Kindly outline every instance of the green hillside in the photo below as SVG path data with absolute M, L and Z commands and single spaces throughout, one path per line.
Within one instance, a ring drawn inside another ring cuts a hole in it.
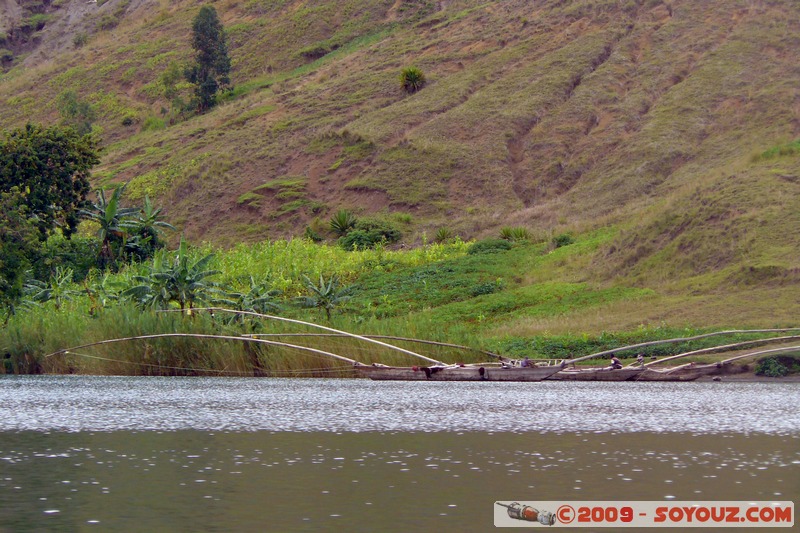
M 225 247 L 272 238 L 302 236 L 308 226 L 323 234 L 329 219 L 341 207 L 402 226 L 405 245 L 419 245 L 445 226 L 464 239 L 495 237 L 503 226 L 525 226 L 539 243 L 568 232 L 578 240 L 569 253 L 537 247 L 502 288 L 531 307 L 540 298 L 566 299 L 572 303 L 540 315 L 522 313 L 486 332 L 494 336 L 633 328 L 640 324 L 763 325 L 795 323 L 800 299 L 800 9 L 795 0 L 557 0 L 500 2 L 403 0 L 376 1 L 225 0 L 213 3 L 226 29 L 235 90 L 202 117 L 178 113 L 168 98 L 169 75 L 191 62 L 191 22 L 203 2 L 124 0 L 102 2 L 9 0 L 0 6 L 16 16 L 1 29 L 0 124 L 8 129 L 32 121 L 55 124 L 60 118 L 59 96 L 71 91 L 94 107 L 103 149 L 93 182 L 99 187 L 125 181 L 131 202 L 150 195 L 189 241 Z M 398 79 L 402 67 L 420 67 L 428 81 L 421 91 L 407 95 Z M 568 298 L 588 282 L 597 291 L 622 291 L 589 306 Z M 574 285 L 566 294 L 538 293 L 547 281 Z M 456 308 L 450 319 L 465 320 Z

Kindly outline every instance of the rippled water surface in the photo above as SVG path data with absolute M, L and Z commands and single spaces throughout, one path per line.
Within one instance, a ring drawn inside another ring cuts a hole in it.
M 492 531 L 495 501 L 578 500 L 759 500 L 800 500 L 800 384 L 761 383 L 385 383 L 357 380 L 71 377 L 0 377 L 0 531 Z
M 0 430 L 75 431 L 157 430 L 298 431 L 362 432 L 367 431 L 425 431 L 570 432 L 580 431 L 623 432 L 664 432 L 793 434 L 800 430 L 800 383 L 584 383 L 378 382 L 350 379 L 135 378 L 130 377 L 10 376 L 0 379 L 0 405 L 4 409 Z

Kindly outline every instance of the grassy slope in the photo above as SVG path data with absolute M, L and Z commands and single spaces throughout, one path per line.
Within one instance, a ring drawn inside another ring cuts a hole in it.
M 530 302 L 542 290 L 531 283 L 590 283 L 598 289 L 631 291 L 630 298 L 614 298 L 605 307 L 576 300 L 562 309 L 519 314 L 501 324 L 482 322 L 480 330 L 492 335 L 631 328 L 643 323 L 772 324 L 792 319 L 797 312 L 800 158 L 796 150 L 758 156 L 800 137 L 800 109 L 797 98 L 800 7 L 790 0 L 705 2 L 604 0 L 489 3 L 465 0 L 448 2 L 272 2 L 231 0 L 214 3 L 228 30 L 237 93 L 213 112 L 158 131 L 142 127 L 169 104 L 158 94 L 157 78 L 171 62 L 189 60 L 188 33 L 198 2 L 160 2 L 160 8 L 129 13 L 114 30 L 94 33 L 85 47 L 67 51 L 52 63 L 11 71 L 2 78 L 1 123 L 15 126 L 31 119 L 56 121 L 55 95 L 70 88 L 97 106 L 107 146 L 96 181 L 130 181 L 129 193 L 159 197 L 172 221 L 192 239 L 227 245 L 279 235 L 297 235 L 316 217 L 323 220 L 341 206 L 365 213 L 389 211 L 409 212 L 417 234 L 446 224 L 467 238 L 494 234 L 500 225 L 524 225 L 545 235 L 569 230 L 578 234 L 606 226 L 614 228 L 581 252 L 523 261 L 518 282 L 507 284 L 509 298 Z M 429 86 L 411 97 L 402 93 L 396 80 L 400 67 L 415 63 L 428 74 Z M 460 322 L 487 312 L 457 306 L 443 315 Z M 489 309 L 505 292 L 483 297 Z M 277 180 L 301 184 L 287 192 Z M 132 126 L 121 126 L 126 115 L 136 119 Z

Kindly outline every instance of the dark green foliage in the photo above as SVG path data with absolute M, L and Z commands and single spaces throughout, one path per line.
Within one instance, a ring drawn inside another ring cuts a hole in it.
M 336 235 L 341 237 L 345 235 L 354 228 L 357 221 L 356 217 L 349 210 L 341 209 L 332 216 L 330 220 L 330 228 Z
M 375 240 L 374 236 L 363 230 L 352 230 L 346 235 L 340 238 L 338 242 L 341 247 L 347 250 L 364 250 L 373 247 L 380 239 Z
M 31 216 L 37 216 L 36 224 L 43 238 L 58 226 L 67 237 L 71 236 L 79 222 L 78 210 L 87 205 L 85 198 L 89 190 L 89 170 L 99 162 L 96 141 L 90 136 L 81 136 L 72 129 L 55 126 L 47 128 L 30 124 L 22 128 L 7 132 L 0 142 L 0 192 L 9 192 L 13 187 L 17 187 Z
M 341 237 L 338 242 L 345 249 L 350 250 L 371 248 L 378 244 L 383 243 L 387 244 L 398 242 L 402 237 L 402 233 L 387 221 L 374 219 L 363 219 L 356 222 L 353 230 L 348 232 L 345 236 Z
M 196 53 L 196 63 L 186 71 L 186 78 L 195 85 L 195 103 L 198 113 L 203 113 L 216 104 L 216 97 L 219 90 L 229 90 L 230 80 L 229 76 L 231 65 L 228 55 L 225 34 L 214 7 L 207 5 L 201 8 L 192 25 L 193 36 L 192 45 Z
M 6 48 L 0 48 L 0 65 L 4 66 L 10 64 L 14 59 L 14 53 Z
M 176 230 L 172 225 L 164 221 L 161 213 L 163 208 L 155 208 L 150 200 L 149 196 L 145 196 L 144 205 L 136 214 L 134 218 L 129 224 L 130 236 L 126 244 L 126 250 L 128 254 L 137 260 L 142 261 L 151 258 L 156 250 L 163 248 L 165 244 L 161 238 L 164 229 Z
M 58 234 L 50 237 L 41 246 L 36 255 L 31 271 L 32 277 L 36 279 L 47 279 L 55 274 L 56 267 L 70 268 L 73 272 L 73 279 L 77 282 L 84 280 L 92 268 L 96 268 L 96 260 L 100 247 L 97 238 L 74 236 L 69 240 Z
M 355 229 L 364 231 L 378 238 L 378 242 L 382 240 L 388 243 L 394 243 L 399 241 L 402 237 L 402 233 L 388 221 L 379 219 L 365 219 L 358 220 L 355 226 Z
M 0 196 L 0 305 L 11 307 L 21 296 L 26 271 L 38 246 L 38 232 L 33 222 L 28 216 L 24 201 L 17 188 L 13 188 L 8 192 L 3 192 Z
M 82 210 L 81 214 L 99 225 L 97 235 L 101 244 L 98 256 L 98 267 L 103 268 L 116 268 L 117 262 L 121 257 L 127 240 L 127 235 L 133 227 L 133 217 L 137 214 L 138 210 L 134 208 L 125 208 L 120 205 L 120 198 L 125 188 L 125 184 L 114 189 L 110 199 L 106 199 L 105 193 L 102 189 L 97 191 L 97 202 L 92 204 L 89 209 Z
M 65 303 L 70 301 L 83 293 L 74 288 L 73 279 L 73 273 L 72 269 L 58 266 L 53 274 L 47 281 L 31 280 L 24 287 L 25 298 L 23 303 L 27 306 L 37 306 L 52 302 L 55 309 L 60 310 Z
M 471 296 L 475 297 L 477 296 L 495 293 L 503 289 L 504 285 L 501 281 L 494 281 L 488 282 L 481 283 L 472 287 L 470 291 Z
M 323 241 L 323 237 L 316 231 L 310 226 L 306 226 L 304 233 L 304 237 L 314 242 L 319 242 Z
M 166 254 L 158 254 L 145 275 L 135 277 L 134 281 L 139 284 L 126 290 L 121 294 L 132 299 L 141 307 L 166 308 L 175 301 L 181 309 L 192 309 L 196 304 L 213 303 L 222 298 L 218 285 L 207 278 L 218 275 L 219 271 L 206 269 L 213 258 L 213 254 L 209 254 L 196 261 L 191 258 L 186 241 L 182 237 L 179 248 L 172 262 Z
M 73 38 L 73 45 L 77 48 L 81 47 L 88 43 L 88 36 L 86 32 L 80 32 L 75 34 Z
M 552 241 L 554 248 L 558 248 L 572 244 L 575 242 L 572 236 L 568 234 L 564 233 L 557 236 L 553 237 Z
M 95 109 L 87 102 L 80 99 L 74 91 L 68 90 L 58 94 L 56 105 L 62 118 L 61 125 L 72 127 L 80 135 L 85 135 L 91 133 L 92 129 L 92 124 L 96 117 Z
M 487 239 L 474 243 L 467 252 L 469 254 L 475 254 L 496 253 L 509 250 L 513 247 L 509 241 L 501 239 Z
M 790 356 L 772 356 L 758 362 L 755 368 L 755 374 L 770 377 L 782 377 L 792 373 L 800 372 L 800 362 L 796 359 Z
M 401 72 L 400 77 L 401 86 L 407 93 L 411 94 L 417 92 L 425 85 L 426 81 L 424 73 L 418 68 L 413 66 L 404 68 Z

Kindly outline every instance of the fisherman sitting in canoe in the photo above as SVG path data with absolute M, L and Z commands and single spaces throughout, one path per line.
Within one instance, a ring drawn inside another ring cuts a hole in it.
M 621 369 L 622 365 L 620 360 L 615 354 L 611 359 L 611 369 Z

